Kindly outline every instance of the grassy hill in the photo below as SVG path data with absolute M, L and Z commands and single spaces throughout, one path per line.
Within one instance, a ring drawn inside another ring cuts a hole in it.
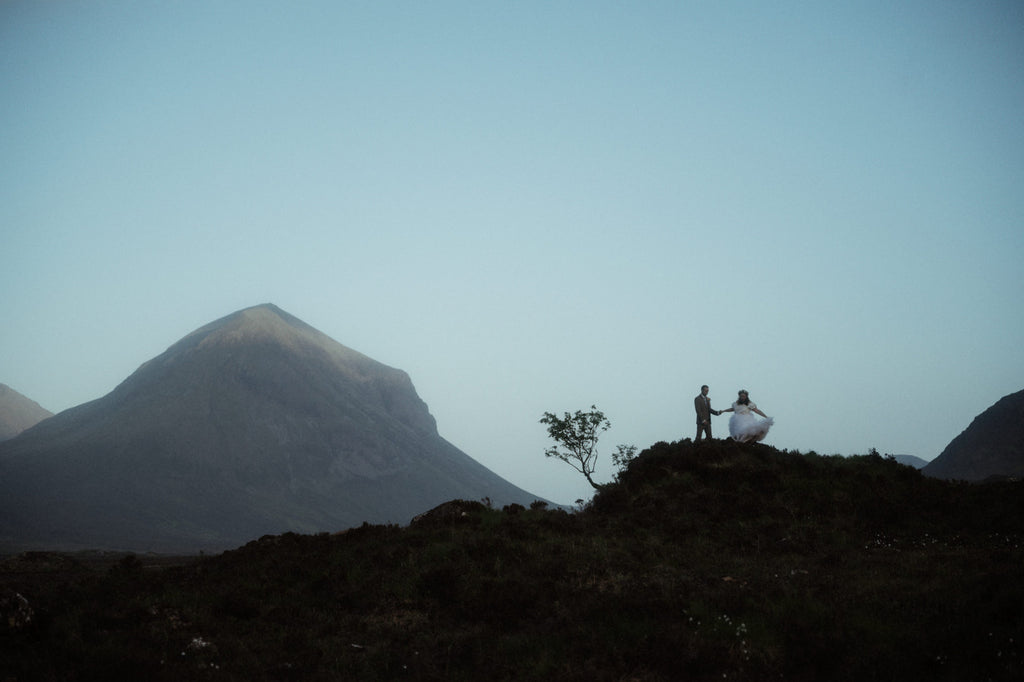
M 723 680 L 1011 680 L 1024 674 L 1024 492 L 1021 482 L 972 485 L 935 480 L 879 455 L 844 458 L 784 452 L 762 445 L 721 441 L 695 446 L 685 441 L 649 448 L 578 513 L 514 506 L 499 511 L 477 501 L 446 503 L 406 527 L 366 525 L 337 534 L 268 536 L 235 550 L 162 568 L 154 557 L 32 554 L 7 559 L 0 571 L 0 602 L 8 603 L 0 638 L 3 680 L 149 679 L 154 680 Z

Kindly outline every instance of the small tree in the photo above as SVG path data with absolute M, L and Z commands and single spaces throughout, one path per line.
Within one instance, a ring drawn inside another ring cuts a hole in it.
M 625 470 L 636 457 L 637 446 L 633 445 L 620 444 L 612 455 L 613 464 L 618 467 L 620 472 Z
M 563 419 L 547 411 L 539 422 L 547 426 L 548 435 L 557 442 L 557 446 L 548 448 L 545 452 L 546 456 L 562 460 L 584 475 L 589 483 L 598 491 L 602 487 L 591 479 L 597 459 L 596 445 L 600 434 L 611 427 L 610 421 L 592 404 L 590 412 L 576 411 L 574 415 L 565 411 Z

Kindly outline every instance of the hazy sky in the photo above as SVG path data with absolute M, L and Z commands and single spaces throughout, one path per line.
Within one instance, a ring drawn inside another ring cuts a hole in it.
M 542 454 L 549 443 L 540 416 L 598 406 L 614 425 L 603 438 L 598 480 L 610 479 L 613 446 L 694 437 L 693 396 L 707 382 L 715 407 L 726 408 L 741 387 L 777 423 L 765 441 L 775 447 L 832 454 L 904 453 L 932 459 L 983 410 L 1024 385 L 1024 8 L 1021 2 L 275 2 L 0 2 L 0 380 L 55 412 L 103 396 L 142 364 L 194 329 L 244 307 L 270 301 L 348 346 L 409 373 L 447 440 L 510 481 L 546 498 L 567 503 L 593 493 L 581 475 Z M 727 435 L 727 417 L 716 417 L 716 436 Z

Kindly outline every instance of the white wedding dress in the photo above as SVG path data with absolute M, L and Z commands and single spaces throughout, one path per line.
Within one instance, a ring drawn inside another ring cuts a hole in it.
M 734 402 L 732 406 L 734 411 L 729 421 L 729 429 L 731 437 L 738 442 L 761 441 L 767 434 L 774 422 L 774 418 L 761 419 L 751 411 L 757 407 L 753 402 L 745 405 Z

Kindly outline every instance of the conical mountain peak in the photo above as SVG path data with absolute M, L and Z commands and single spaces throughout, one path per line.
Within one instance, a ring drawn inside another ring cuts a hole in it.
M 0 444 L 0 545 L 29 546 L 171 551 L 226 548 L 268 533 L 332 531 L 367 522 L 402 522 L 446 500 L 490 498 L 495 504 L 529 504 L 535 497 L 505 481 L 441 438 L 425 403 L 418 396 L 408 375 L 347 347 L 273 305 L 267 304 L 240 310 L 197 329 L 142 366 L 108 395 L 54 416 L 17 438 Z
M 186 336 L 182 341 L 186 341 L 194 337 L 201 337 L 200 344 L 221 344 L 242 343 L 256 341 L 272 341 L 287 345 L 291 345 L 303 340 L 319 344 L 331 340 L 325 335 L 274 305 L 269 303 L 244 309 L 213 322 Z
M 185 350 L 196 348 L 228 347 L 249 344 L 273 344 L 295 351 L 318 347 L 342 363 L 358 363 L 373 362 L 366 356 L 342 345 L 316 329 L 272 304 L 268 303 L 243 309 L 208 324 L 187 335 L 169 350 Z
M 287 380 L 301 389 L 322 382 L 325 378 L 344 379 L 350 388 L 371 384 L 407 388 L 414 394 L 411 381 L 405 372 L 387 366 L 342 344 L 273 304 L 268 303 L 240 310 L 210 323 L 188 334 L 161 354 L 143 365 L 116 390 L 133 392 L 140 385 L 149 386 L 156 382 L 197 384 L 204 382 L 204 377 L 221 375 L 225 372 L 269 379 L 272 367 L 285 367 L 292 376 Z M 419 426 L 433 431 L 434 424 L 424 404 Z M 279 383 L 287 379 L 279 371 L 275 376 Z

